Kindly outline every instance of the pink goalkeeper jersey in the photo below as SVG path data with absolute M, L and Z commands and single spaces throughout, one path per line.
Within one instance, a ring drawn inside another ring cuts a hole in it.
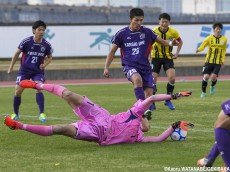
M 125 121 L 129 118 L 130 114 L 130 111 L 126 111 L 128 112 L 123 112 L 116 115 L 112 115 L 111 118 L 111 129 L 108 134 L 106 140 L 98 144 L 103 145 L 108 145 L 122 143 L 133 143 L 142 141 L 143 135 L 141 123 L 141 118 L 133 119 L 125 123 L 124 121 Z
M 81 105 L 76 109 L 74 111 L 82 121 L 73 124 L 78 130 L 76 135 L 76 139 L 96 142 L 100 145 L 108 145 L 122 143 L 128 143 L 141 142 L 143 139 L 142 124 L 141 119 L 142 121 L 142 116 L 147 109 L 140 105 L 141 100 L 137 101 L 131 109 L 126 112 L 122 112 L 116 115 L 110 115 L 108 111 L 101 107 L 95 104 L 87 98 L 85 97 Z

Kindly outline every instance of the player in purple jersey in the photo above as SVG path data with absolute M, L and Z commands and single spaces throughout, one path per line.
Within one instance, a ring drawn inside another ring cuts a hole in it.
M 11 116 L 11 118 L 15 120 L 19 119 L 19 107 L 21 103 L 21 96 L 23 92 L 24 88 L 20 87 L 19 85 L 20 81 L 27 79 L 30 79 L 34 81 L 43 83 L 45 81 L 44 72 L 45 69 L 52 59 L 52 48 L 49 42 L 46 41 L 43 37 L 45 33 L 46 28 L 46 24 L 42 21 L 39 20 L 34 23 L 32 27 L 32 31 L 34 35 L 24 39 L 19 45 L 17 50 L 13 57 L 10 65 L 8 70 L 8 74 L 11 74 L 13 70 L 14 65 L 16 62 L 20 54 L 22 53 L 21 62 L 20 68 L 18 74 L 16 81 L 15 94 L 13 104 L 14 112 Z M 43 122 L 47 121 L 46 116 L 44 113 L 44 97 L 43 93 L 39 90 L 36 90 L 36 99 L 39 109 L 39 120 Z
M 177 93 L 173 95 L 169 95 L 163 94 L 153 95 L 148 98 L 144 100 L 139 100 L 135 103 L 133 107 L 126 112 L 121 112 L 116 115 L 112 115 L 106 110 L 98 105 L 94 103 L 86 97 L 75 93 L 68 90 L 64 87 L 58 85 L 52 84 L 48 84 L 36 83 L 30 80 L 25 80 L 20 82 L 20 86 L 27 88 L 35 88 L 41 90 L 45 90 L 63 98 L 70 106 L 74 112 L 82 121 L 70 124 L 62 125 L 45 126 L 37 125 L 24 124 L 11 119 L 10 117 L 6 116 L 5 120 L 5 124 L 12 129 L 18 129 L 27 131 L 36 134 L 44 136 L 57 135 L 62 135 L 70 137 L 79 140 L 89 141 L 98 143 L 100 145 L 107 145 L 123 143 L 148 142 L 159 142 L 163 141 L 168 138 L 175 129 L 180 127 L 193 126 L 193 124 L 183 121 L 179 121 L 174 123 L 164 132 L 159 136 L 152 136 L 144 137 L 142 129 L 142 116 L 145 111 L 149 108 L 154 101 L 160 101 L 172 99 L 177 99 L 177 98 L 191 95 L 191 92 L 185 92 Z
M 112 46 L 110 51 L 107 56 L 103 75 L 106 77 L 110 77 L 109 68 L 114 58 L 116 52 L 120 47 L 121 59 L 121 65 L 122 63 L 124 73 L 128 80 L 131 81 L 134 87 L 134 92 L 137 99 L 141 99 L 143 100 L 153 94 L 154 83 L 152 75 L 151 68 L 149 61 L 149 56 L 152 45 L 155 41 L 165 46 L 170 46 L 179 44 L 176 40 L 165 40 L 161 38 L 151 29 L 141 26 L 144 18 L 144 13 L 142 9 L 138 8 L 133 8 L 130 12 L 130 25 L 118 31 L 112 39 Z M 151 113 L 152 108 L 145 113 Z
M 212 148 L 210 152 L 206 157 L 199 160 L 198 159 L 197 165 L 200 166 L 207 167 L 211 167 L 218 155 L 221 154 L 222 158 L 224 161 L 230 172 L 230 151 L 229 147 L 230 143 L 230 99 L 229 99 L 223 103 L 222 104 L 221 106 L 222 110 L 221 110 L 217 119 L 215 123 L 215 143 Z

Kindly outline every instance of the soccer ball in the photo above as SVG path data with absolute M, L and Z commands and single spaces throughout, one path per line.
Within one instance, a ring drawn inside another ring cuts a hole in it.
M 178 141 L 185 140 L 187 136 L 187 131 L 184 130 L 180 128 L 176 128 L 178 129 L 175 129 L 171 135 L 172 136 L 170 136 L 173 141 Z

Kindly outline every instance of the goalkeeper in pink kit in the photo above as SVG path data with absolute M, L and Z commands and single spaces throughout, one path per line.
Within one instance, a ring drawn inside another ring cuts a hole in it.
M 75 93 L 70 91 L 66 88 L 62 86 L 53 84 L 43 84 L 28 80 L 23 80 L 20 84 L 21 87 L 26 88 L 35 88 L 39 90 L 45 90 L 63 98 L 70 105 L 74 112 L 82 121 L 71 124 L 57 125 L 48 126 L 24 124 L 20 122 L 13 120 L 7 115 L 5 119 L 5 124 L 12 129 L 17 129 L 22 130 L 36 134 L 44 136 L 57 135 L 62 135 L 70 137 L 79 140 L 90 141 L 98 143 L 100 145 L 107 145 L 123 143 L 148 142 L 159 142 L 163 141 L 168 138 L 175 129 L 181 127 L 181 128 L 192 127 L 193 124 L 183 121 L 178 121 L 174 123 L 166 130 L 162 134 L 158 136 L 152 136 L 144 137 L 142 129 L 142 116 L 147 109 L 151 106 L 153 102 L 157 101 L 161 101 L 175 99 L 182 97 L 191 95 L 191 92 L 183 92 L 177 93 L 173 95 L 169 95 L 163 94 L 153 95 L 144 100 L 138 100 L 133 106 L 133 107 L 126 112 L 122 112 L 116 115 L 112 115 L 106 110 L 98 105 L 94 103 L 86 97 Z

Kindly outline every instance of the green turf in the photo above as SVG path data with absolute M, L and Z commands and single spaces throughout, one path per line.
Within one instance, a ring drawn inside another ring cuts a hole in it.
M 73 139 L 61 136 L 43 137 L 35 135 L 22 131 L 13 131 L 3 125 L 4 115 L 1 116 L 0 135 L 0 171 L 20 171 L 39 172 L 44 171 L 89 172 L 95 171 L 104 172 L 112 171 L 116 172 L 120 171 L 124 172 L 128 171 L 159 172 L 164 171 L 164 167 L 178 168 L 183 167 L 196 167 L 196 161 L 208 153 L 214 143 L 213 126 L 215 120 L 220 110 L 220 104 L 225 100 L 229 98 L 229 89 L 230 81 L 218 81 L 216 95 L 210 96 L 208 92 L 206 99 L 200 99 L 200 82 L 177 82 L 175 92 L 180 91 L 192 90 L 194 94 L 190 97 L 178 100 L 173 102 L 176 107 L 175 111 L 170 110 L 160 102 L 156 103 L 157 110 L 154 113 L 151 124 L 153 129 L 146 135 L 158 135 L 172 123 L 178 120 L 186 120 L 195 124 L 195 128 L 190 130 L 186 141 L 174 142 L 169 139 L 162 143 L 145 143 L 114 145 L 105 147 L 101 147 L 94 143 L 73 140 Z M 45 107 L 48 118 L 48 122 L 44 124 L 39 122 L 37 113 L 38 109 L 35 100 L 34 90 L 29 89 L 24 92 L 20 111 L 21 115 L 20 122 L 43 125 L 61 124 L 74 122 L 76 118 L 72 111 L 63 100 L 49 93 L 45 93 Z M 112 113 L 116 113 L 127 110 L 135 101 L 132 84 L 116 84 L 113 85 L 68 86 L 70 90 L 86 95 L 93 101 L 108 109 Z M 0 100 L 1 104 L 0 109 L 1 114 L 12 114 L 12 100 L 14 92 L 14 87 L 9 88 L 0 88 Z M 166 83 L 158 83 L 159 93 L 164 93 L 165 89 Z M 219 157 L 213 166 L 218 167 L 223 165 L 223 160 Z

